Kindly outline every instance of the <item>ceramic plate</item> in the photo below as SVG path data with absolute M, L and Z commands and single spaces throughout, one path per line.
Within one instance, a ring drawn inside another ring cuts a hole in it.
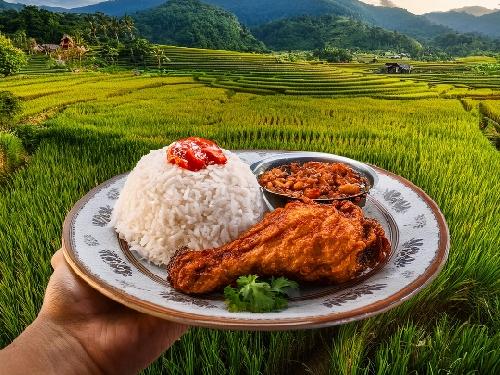
M 174 290 L 166 280 L 167 274 L 165 269 L 146 262 L 128 248 L 127 244 L 119 239 L 109 222 L 114 205 L 126 180 L 126 174 L 115 177 L 92 190 L 76 204 L 65 220 L 63 234 L 65 257 L 76 273 L 92 286 L 110 298 L 136 310 L 166 319 L 191 325 L 216 328 L 254 330 L 282 330 L 324 327 L 366 318 L 393 308 L 415 294 L 435 278 L 447 259 L 449 244 L 449 234 L 445 220 L 436 204 L 421 190 L 403 178 L 374 166 L 378 181 L 368 196 L 364 209 L 365 215 L 376 219 L 382 224 L 391 243 L 391 255 L 384 265 L 356 283 L 340 287 L 302 288 L 299 295 L 290 300 L 288 310 L 272 313 L 231 313 L 227 311 L 220 295 L 201 298 L 185 295 Z M 264 160 L 282 155 L 299 156 L 305 154 L 273 151 L 238 151 L 239 156 L 255 170 Z M 339 158 L 333 154 L 308 153 L 306 155 L 323 158 Z

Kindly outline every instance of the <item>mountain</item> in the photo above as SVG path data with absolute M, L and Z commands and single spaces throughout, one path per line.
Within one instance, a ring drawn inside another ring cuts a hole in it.
M 155 42 L 198 47 L 247 51 L 261 51 L 265 49 L 264 44 L 256 39 L 245 25 L 240 24 L 235 15 L 221 8 L 206 4 L 210 2 L 232 10 L 249 25 L 253 25 L 254 31 L 274 49 L 313 49 L 327 46 L 366 50 L 389 49 L 415 53 L 421 46 L 409 36 L 414 36 L 423 46 L 425 55 L 444 53 L 457 56 L 500 51 L 500 40 L 480 35 L 477 28 L 483 23 L 473 23 L 475 34 L 458 32 L 446 26 L 433 23 L 427 16 L 416 16 L 400 8 L 371 6 L 356 0 L 296 0 L 288 4 L 288 0 L 200 0 L 171 0 L 155 8 L 134 13 L 138 28 L 142 35 Z M 59 41 L 62 34 L 67 33 L 84 35 L 89 30 L 85 15 L 64 12 L 56 14 L 34 6 L 25 6 L 7 3 L 0 0 L 0 30 L 7 34 L 13 34 L 19 30 L 29 31 L 29 36 L 46 43 Z M 145 7 L 162 0 L 146 0 L 139 2 L 128 0 L 115 0 L 95 5 L 93 11 L 109 9 L 113 5 L 115 10 L 126 4 L 131 7 Z M 496 31 L 500 23 L 495 19 L 500 13 L 496 12 L 477 17 L 465 13 L 446 12 L 452 14 L 492 23 L 486 28 L 488 32 Z M 104 28 L 103 39 L 109 38 Z M 269 18 L 271 22 L 262 22 Z
M 240 21 L 248 25 L 256 25 L 278 19 L 307 14 L 318 15 L 329 13 L 335 13 L 343 15 L 352 15 L 359 14 L 363 8 L 363 4 L 356 0 L 203 0 L 203 2 L 212 5 L 218 6 L 231 12 L 237 14 Z M 100 12 L 111 15 L 121 15 L 133 13 L 137 11 L 146 10 L 160 5 L 169 0 L 144 0 L 140 1 L 132 0 L 111 0 L 87 6 L 70 9 L 72 13 L 89 13 Z
M 365 4 L 355 0 L 271 0 L 203 0 L 204 2 L 221 7 L 233 13 L 245 24 L 249 26 L 254 26 L 273 21 L 288 18 L 306 15 L 315 16 L 330 14 L 360 18 L 366 18 Z
M 165 3 L 167 0 L 112 0 L 82 7 L 77 7 L 70 10 L 73 13 L 93 13 L 100 12 L 104 13 L 108 15 L 116 16 L 120 16 L 137 12 L 143 10 L 153 8 Z
M 271 22 L 252 30 L 255 36 L 261 40 L 269 47 L 276 50 L 311 50 L 323 48 L 327 46 L 352 49 L 357 48 L 364 51 L 387 50 L 392 50 L 416 54 L 422 49 L 422 45 L 417 41 L 399 33 L 385 30 L 379 27 L 371 26 L 359 21 L 344 17 L 339 17 L 331 15 L 317 17 L 305 16 Z
M 290 19 L 278 20 L 253 29 L 254 35 L 261 40 L 269 47 L 275 50 L 309 50 L 320 49 L 326 46 L 345 48 L 358 48 L 365 51 L 372 50 L 392 50 L 416 54 L 422 49 L 422 45 L 415 40 L 399 33 L 385 30 L 379 27 L 375 27 L 349 18 L 330 15 L 316 17 L 306 16 Z
M 491 9 L 480 6 L 466 6 L 461 8 L 451 9 L 450 11 L 454 12 L 465 13 L 478 17 L 488 14 L 493 13 L 498 11 L 498 9 Z
M 404 9 L 391 7 L 372 6 L 368 5 L 367 6 L 370 12 L 369 22 L 377 26 L 400 32 L 412 37 L 416 38 L 421 41 L 426 41 L 431 39 L 438 35 L 449 33 L 452 30 L 445 26 L 435 24 L 425 17 L 415 15 Z
M 55 13 L 71 13 L 71 10 L 67 8 L 60 7 L 46 6 L 39 6 L 39 8 Z
M 306 15 L 311 16 L 317 16 L 330 14 L 350 17 L 381 27 L 391 30 L 398 31 L 423 40 L 430 39 L 436 35 L 449 32 L 448 28 L 439 25 L 435 25 L 426 18 L 421 16 L 417 16 L 401 8 L 375 6 L 366 4 L 356 0 L 297 0 L 293 1 L 287 0 L 203 0 L 212 4 L 217 5 L 234 13 L 243 23 L 252 26 L 275 20 Z
M 425 17 L 415 15 L 401 8 L 375 6 L 366 4 L 357 0 L 202 0 L 203 3 L 220 7 L 236 15 L 241 23 L 249 27 L 253 27 L 277 20 L 302 16 L 317 16 L 333 14 L 333 15 L 351 17 L 374 25 L 404 33 L 421 40 L 427 40 L 439 35 L 451 31 L 446 27 L 434 24 Z M 72 13 L 91 13 L 100 12 L 110 15 L 118 16 L 152 8 L 162 4 L 167 0 L 111 0 L 96 4 L 72 9 Z
M 0 0 L 0 10 L 4 10 L 13 9 L 17 10 L 21 9 L 24 5 L 15 3 L 11 3 Z
M 442 34 L 451 31 L 446 27 L 434 24 L 424 17 L 415 15 L 401 8 L 376 6 L 363 3 L 357 0 L 268 0 L 202 0 L 208 3 L 219 6 L 234 13 L 245 25 L 255 26 L 272 21 L 306 15 L 311 16 L 318 16 L 330 14 L 355 18 L 365 22 L 391 30 L 398 31 L 423 40 Z
M 451 28 L 456 31 L 462 33 L 480 33 L 491 37 L 500 38 L 500 11 L 498 11 L 480 16 L 475 16 L 467 13 L 452 11 L 449 12 L 437 12 L 425 14 L 425 17 L 436 24 L 444 25 Z
M 222 49 L 242 51 L 265 51 L 264 45 L 255 38 L 246 27 L 242 26 L 234 15 L 220 8 L 205 4 L 197 0 L 172 0 L 156 8 L 137 13 L 133 15 L 137 29 L 141 35 L 156 43 L 214 49 Z
M 252 27 L 277 20 L 302 16 L 318 16 L 330 14 L 355 18 L 374 25 L 401 32 L 420 39 L 429 39 L 437 35 L 451 31 L 446 27 L 434 24 L 424 17 L 415 15 L 401 8 L 373 6 L 357 0 L 202 0 L 207 4 L 218 6 L 236 15 L 240 21 L 247 26 Z M 152 8 L 165 2 L 167 0 L 145 0 L 141 1 L 131 0 L 112 0 L 84 7 L 74 8 L 71 12 L 86 13 L 102 12 L 111 15 L 117 15 L 130 14 L 136 11 Z
M 452 56 L 462 56 L 481 55 L 486 52 L 497 53 L 500 51 L 500 39 L 495 39 L 477 34 L 461 34 L 457 32 L 440 35 L 433 39 L 432 46 Z

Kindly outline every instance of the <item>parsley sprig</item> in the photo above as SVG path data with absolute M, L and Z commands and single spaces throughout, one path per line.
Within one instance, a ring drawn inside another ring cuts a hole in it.
M 255 313 L 278 311 L 284 309 L 288 306 L 288 302 L 286 298 L 289 294 L 291 290 L 298 288 L 298 284 L 283 277 L 273 278 L 268 282 L 257 282 L 258 276 L 254 275 L 240 276 L 236 282 L 237 288 L 227 286 L 224 290 L 225 302 L 230 312 L 238 312 L 247 311 Z

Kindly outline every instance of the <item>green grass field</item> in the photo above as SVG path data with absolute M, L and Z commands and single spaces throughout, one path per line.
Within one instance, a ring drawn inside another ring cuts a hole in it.
M 500 242 L 498 196 L 500 189 L 500 155 L 486 135 L 500 116 L 500 102 L 492 91 L 486 97 L 445 94 L 461 88 L 447 82 L 445 87 L 377 75 L 352 68 L 278 63 L 267 56 L 176 48 L 177 55 L 192 64 L 181 69 L 169 69 L 165 74 L 99 73 L 24 75 L 0 80 L 0 90 L 9 90 L 23 99 L 23 109 L 14 128 L 30 155 L 27 163 L 0 185 L 0 346 L 5 346 L 36 317 L 50 272 L 50 256 L 60 247 L 61 223 L 71 206 L 90 189 L 114 175 L 130 170 L 144 153 L 191 134 L 207 137 L 230 149 L 281 149 L 331 152 L 374 164 L 410 179 L 437 201 L 449 224 L 452 244 L 448 263 L 433 284 L 398 308 L 365 321 L 323 330 L 276 333 L 229 332 L 194 328 L 144 373 L 149 374 L 307 374 L 492 374 L 500 372 L 500 271 L 498 253 Z M 206 56 L 195 62 L 191 55 Z M 216 63 L 226 59 L 227 66 Z

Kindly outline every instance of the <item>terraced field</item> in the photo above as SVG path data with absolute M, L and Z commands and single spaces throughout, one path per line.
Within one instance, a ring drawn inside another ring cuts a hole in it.
M 328 64 L 294 63 L 281 61 L 277 56 L 236 53 L 224 51 L 211 51 L 187 48 L 171 47 L 165 46 L 165 54 L 172 60 L 163 67 L 168 72 L 175 75 L 182 74 L 194 75 L 199 81 L 214 87 L 230 89 L 236 91 L 263 94 L 277 94 L 304 95 L 318 97 L 355 97 L 366 96 L 384 98 L 393 98 L 397 96 L 409 98 L 431 98 L 439 95 L 425 83 L 419 83 L 399 77 L 392 77 L 362 73 L 360 69 L 340 68 Z M 149 60 L 148 67 L 155 67 L 155 61 Z
M 422 73 L 412 74 L 412 79 L 416 81 L 429 83 L 431 86 L 445 88 L 441 94 L 446 97 L 466 97 L 480 99 L 487 99 L 489 98 L 500 99 L 500 73 L 492 75 L 479 75 L 468 72 L 456 73 L 445 72 L 447 73 Z
M 182 73 L 195 75 L 199 80 L 212 86 L 260 94 L 273 94 L 278 93 L 294 95 L 304 95 L 318 97 L 352 97 L 367 96 L 388 99 L 414 99 L 431 98 L 440 96 L 454 98 L 468 97 L 475 98 L 485 98 L 489 96 L 500 98 L 500 74 L 484 76 L 469 72 L 470 64 L 465 62 L 428 63 L 412 62 L 416 73 L 409 75 L 385 75 L 377 73 L 383 69 L 385 60 L 375 64 L 359 64 L 287 63 L 272 55 L 238 54 L 225 51 L 213 51 L 165 46 L 164 49 L 171 62 L 165 65 L 166 71 L 176 74 Z M 147 65 L 154 68 L 155 64 L 151 59 Z
M 482 99 L 493 97 L 496 99 L 500 99 L 500 71 L 492 74 L 481 74 L 471 71 L 471 67 L 482 60 L 468 62 L 464 61 L 435 63 L 430 63 L 414 61 L 402 61 L 402 63 L 411 64 L 413 68 L 413 72 L 409 75 L 403 76 L 408 80 L 415 82 L 427 83 L 430 89 L 439 93 L 440 97 L 457 98 L 464 97 Z M 351 69 L 364 72 L 365 74 L 376 73 L 383 71 L 385 62 L 393 61 L 395 60 L 382 60 L 376 63 L 370 64 L 349 63 L 351 64 L 334 64 L 334 66 L 340 69 Z
M 98 73 L 26 75 L 0 80 L 0 90 L 9 90 L 23 99 L 23 109 L 12 131 L 20 137 L 30 156 L 26 164 L 0 185 L 0 346 L 6 345 L 36 317 L 50 271 L 50 256 L 60 247 L 61 224 L 66 213 L 85 192 L 112 176 L 131 169 L 143 153 L 189 135 L 208 137 L 231 149 L 278 149 L 323 151 L 340 154 L 380 166 L 409 179 L 422 188 L 440 205 L 450 226 L 452 246 L 447 266 L 431 286 L 399 307 L 377 317 L 335 328 L 302 332 L 272 333 L 229 332 L 193 328 L 144 373 L 148 374 L 307 374 L 398 374 L 413 373 L 492 374 L 500 372 L 500 297 L 500 268 L 497 254 L 500 243 L 498 197 L 500 186 L 500 155 L 480 130 L 485 117 L 495 122 L 500 111 L 497 100 L 438 98 L 440 91 L 427 85 L 369 73 L 349 67 L 278 63 L 268 56 L 219 52 L 195 52 L 173 48 L 167 74 Z M 196 62 L 195 57 L 203 53 L 210 58 Z M 265 95 L 242 91 L 264 90 Z M 433 98 L 417 99 L 432 94 Z
M 67 72 L 67 69 L 64 67 L 51 67 L 49 62 L 49 58 L 45 55 L 42 54 L 30 56 L 28 61 L 28 65 L 21 70 L 21 74 L 49 74 Z
M 488 101 L 484 101 L 479 104 L 479 110 L 482 116 L 481 128 L 488 139 L 500 149 L 500 100 L 495 101 L 489 100 Z
M 383 69 L 385 60 L 372 64 L 351 63 L 347 64 L 330 64 L 315 62 L 285 62 L 280 56 L 208 50 L 169 46 L 160 46 L 171 61 L 162 65 L 161 70 L 167 74 L 178 76 L 194 76 L 198 81 L 213 87 L 223 88 L 236 91 L 267 95 L 280 94 L 333 98 L 340 97 L 370 97 L 384 99 L 418 99 L 442 97 L 453 98 L 500 99 L 500 74 L 485 76 L 469 72 L 470 63 L 463 62 L 427 63 L 409 61 L 414 67 L 416 73 L 409 75 L 387 75 L 378 73 Z M 39 74 L 51 72 L 43 56 L 35 56 L 22 74 Z M 150 57 L 141 68 L 158 69 L 157 61 Z M 119 62 L 119 66 L 128 67 L 129 61 L 123 57 Z M 62 68 L 54 70 L 61 72 Z
M 490 74 L 480 74 L 470 70 L 476 63 L 469 63 L 465 61 L 439 63 L 409 62 L 413 67 L 413 72 L 411 75 L 411 79 L 417 82 L 427 82 L 431 88 L 436 88 L 440 95 L 446 97 L 467 97 L 481 99 L 493 96 L 496 100 L 500 98 L 500 71 Z M 376 69 L 383 68 L 381 66 Z

